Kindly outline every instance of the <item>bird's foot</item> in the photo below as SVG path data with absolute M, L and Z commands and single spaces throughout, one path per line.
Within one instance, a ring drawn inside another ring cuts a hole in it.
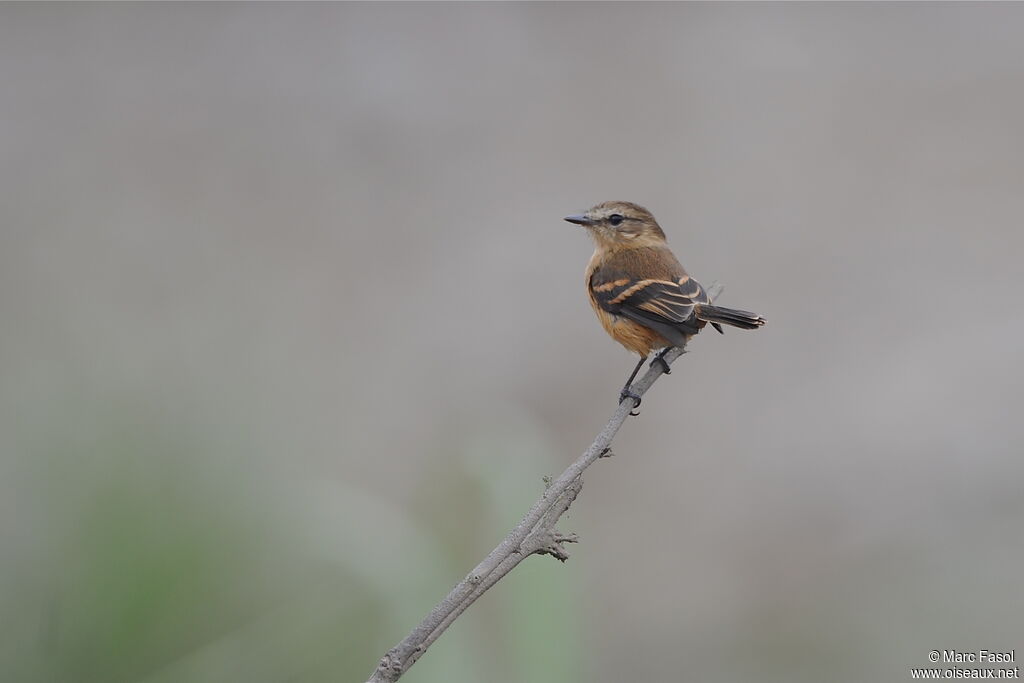
M 633 410 L 630 411 L 630 415 L 635 416 L 639 414 L 636 410 L 641 404 L 642 400 L 640 396 L 630 390 L 628 386 L 622 389 L 619 396 L 619 402 L 620 404 L 628 398 L 633 400 L 634 402 Z
M 656 364 L 660 364 L 664 374 L 671 374 L 670 364 L 666 361 L 665 356 L 669 349 L 665 349 L 656 355 L 651 364 L 652 368 Z

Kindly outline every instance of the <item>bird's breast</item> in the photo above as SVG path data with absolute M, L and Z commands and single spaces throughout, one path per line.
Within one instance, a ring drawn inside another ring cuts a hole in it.
M 611 337 L 627 349 L 642 356 L 648 355 L 652 350 L 666 347 L 670 344 L 657 332 L 627 318 L 607 312 L 599 306 L 594 298 L 590 297 L 591 304 L 602 326 Z

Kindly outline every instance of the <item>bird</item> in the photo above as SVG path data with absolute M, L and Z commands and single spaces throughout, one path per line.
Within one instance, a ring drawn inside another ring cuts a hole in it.
M 567 216 L 563 220 L 585 227 L 595 243 L 595 250 L 585 270 L 586 285 L 589 301 L 605 331 L 617 342 L 641 357 L 619 394 L 619 404 L 628 398 L 634 401 L 634 410 L 640 406 L 641 398 L 630 389 L 636 374 L 653 351 L 662 350 L 651 363 L 660 362 L 665 373 L 671 372 L 664 354 L 673 347 L 684 347 L 689 339 L 709 323 L 721 334 L 723 325 L 744 329 L 758 329 L 766 323 L 765 318 L 755 313 L 713 305 L 704 288 L 687 273 L 668 246 L 665 234 L 650 211 L 634 203 L 622 201 L 605 201 L 580 214 Z

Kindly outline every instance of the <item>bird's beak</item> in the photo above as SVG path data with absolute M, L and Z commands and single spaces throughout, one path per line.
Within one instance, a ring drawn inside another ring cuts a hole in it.
M 587 216 L 582 214 L 577 215 L 571 215 L 564 218 L 564 220 L 575 224 L 586 226 L 591 225 L 595 223 L 595 221 Z

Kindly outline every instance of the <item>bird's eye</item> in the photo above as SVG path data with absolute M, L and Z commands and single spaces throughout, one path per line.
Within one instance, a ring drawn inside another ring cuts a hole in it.
M 613 226 L 618 226 L 623 222 L 624 218 L 621 214 L 611 214 L 608 219 L 609 223 Z

